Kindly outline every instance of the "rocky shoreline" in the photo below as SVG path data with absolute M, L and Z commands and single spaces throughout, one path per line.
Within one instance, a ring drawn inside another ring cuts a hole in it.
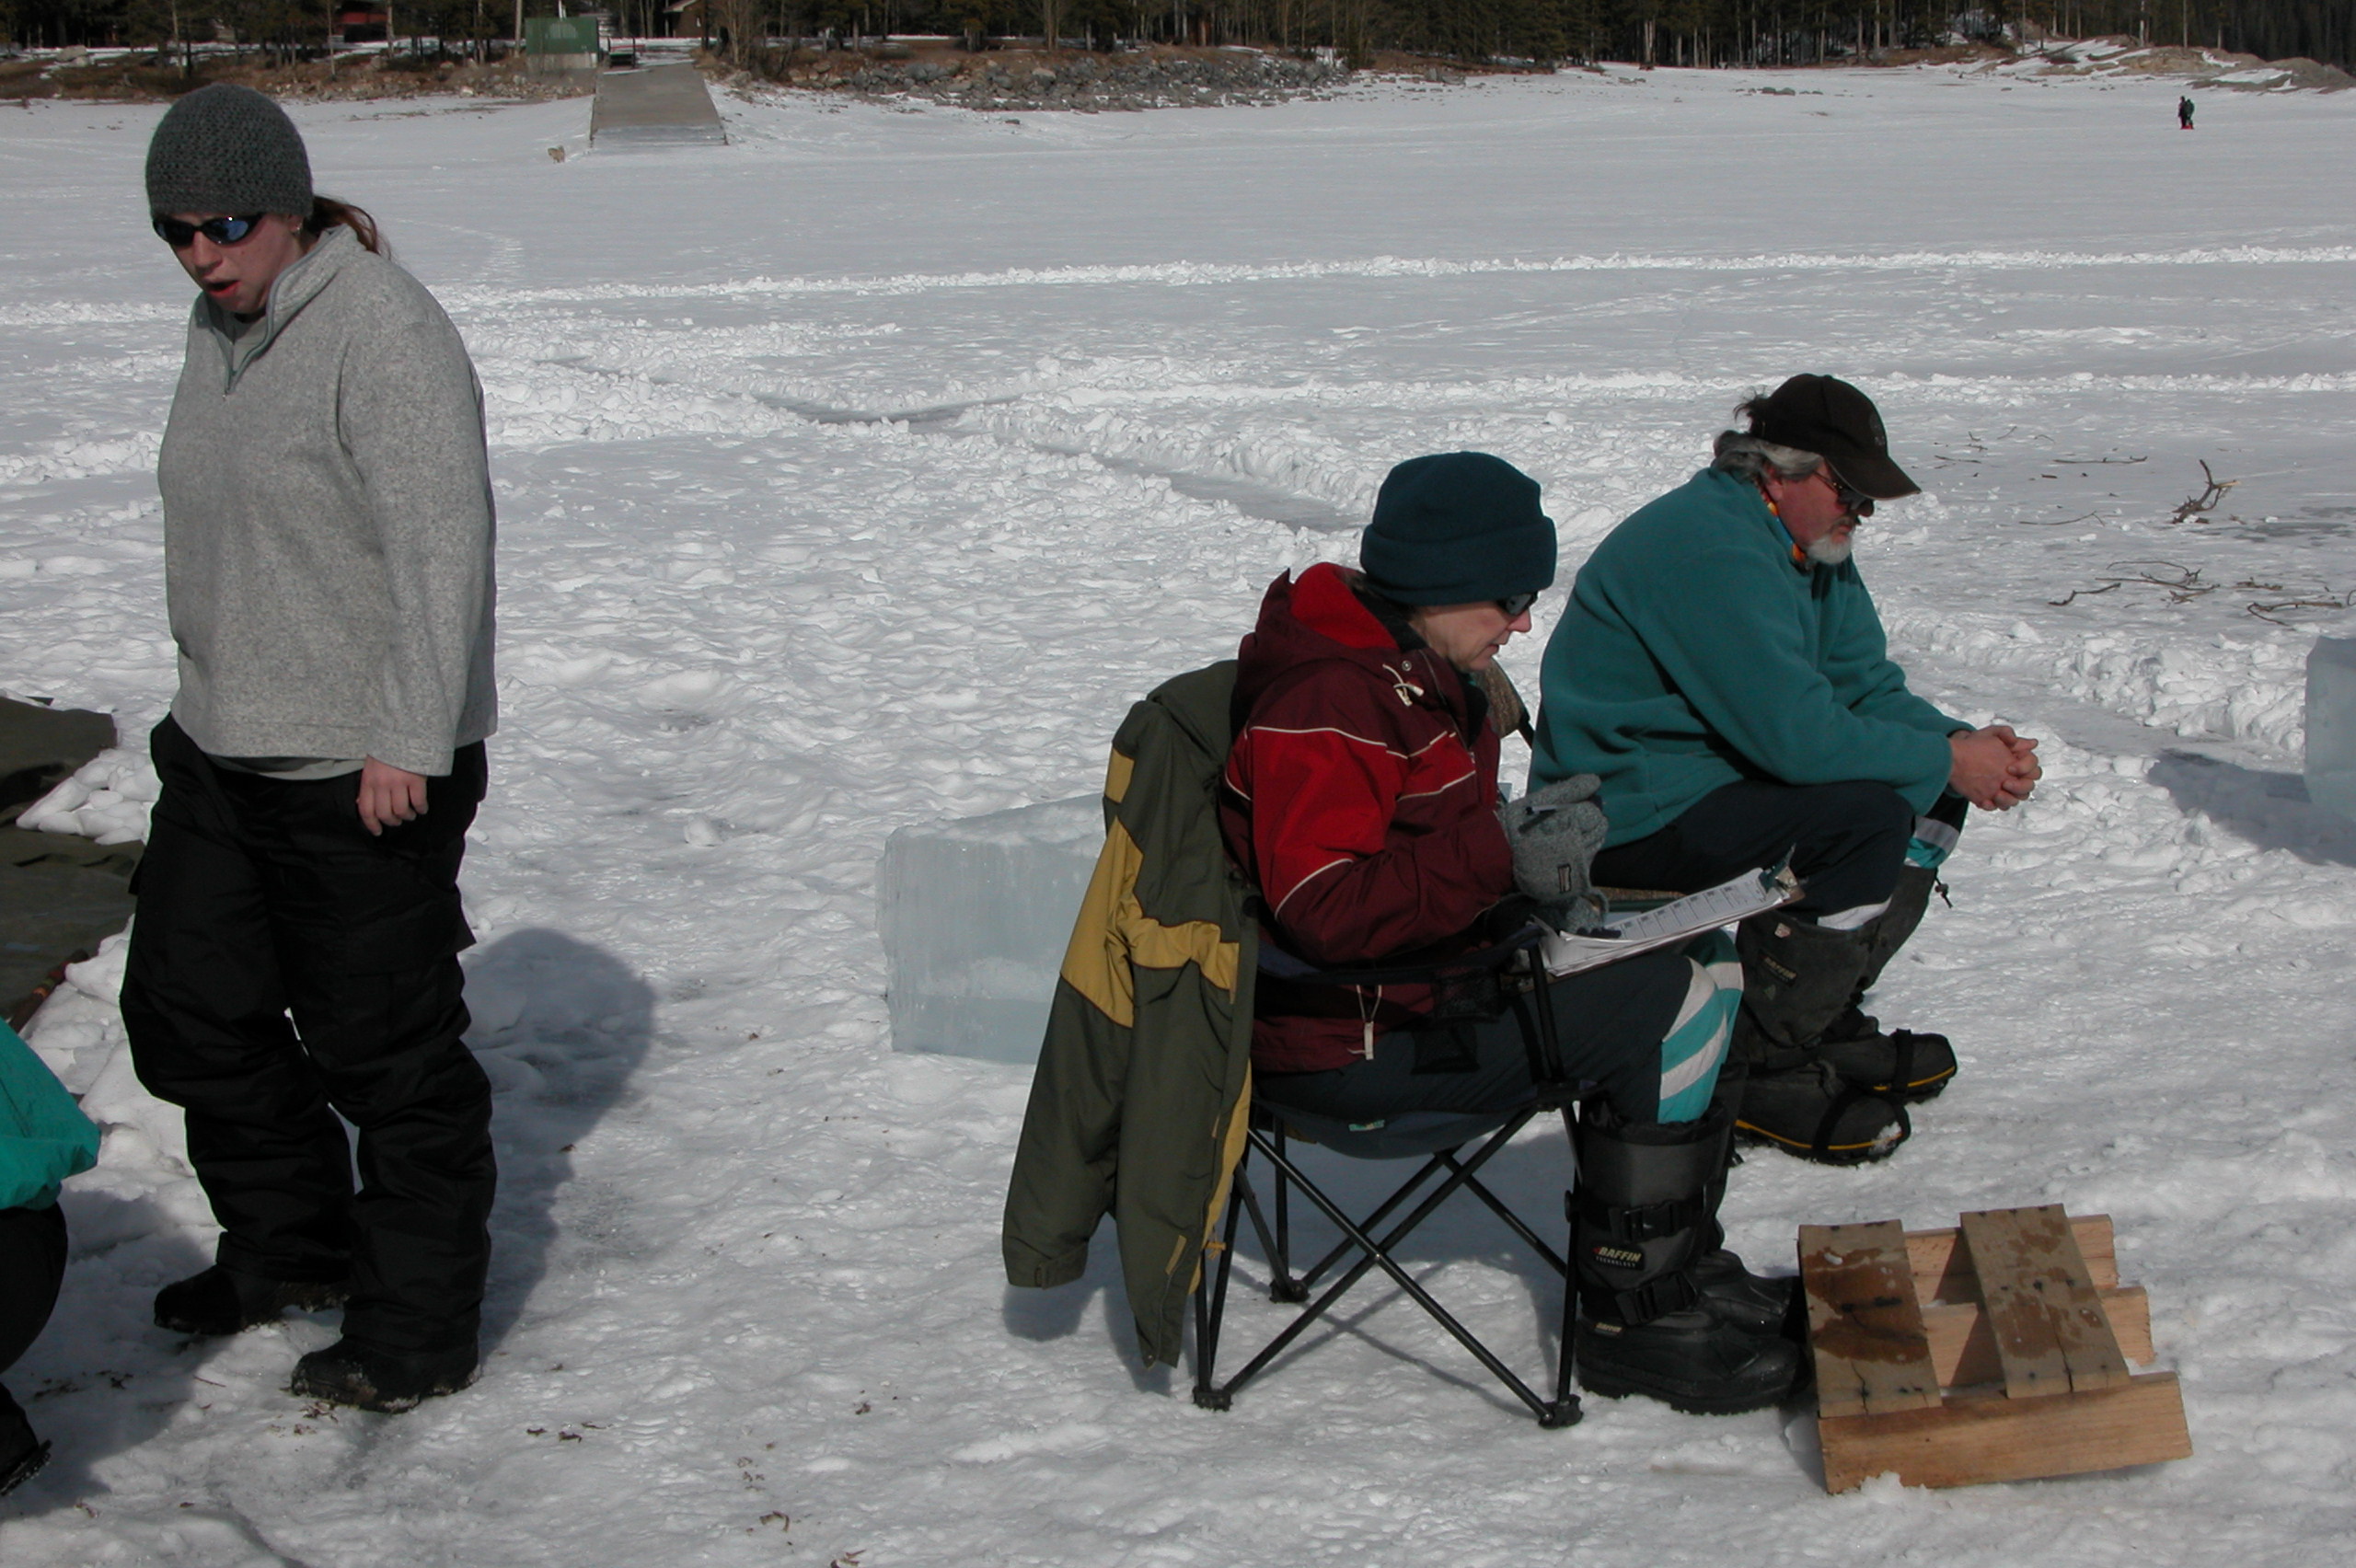
M 918 52 L 904 45 L 887 44 L 870 50 L 780 52 L 756 62 L 746 75 L 779 86 L 872 97 L 910 97 L 985 112 L 1058 110 L 1131 111 L 1160 108 L 1265 104 L 1322 92 L 1348 79 L 1352 72 L 1338 60 L 1238 49 L 1202 50 L 1143 49 L 1113 53 L 997 50 L 971 53 L 945 49 Z
M 0 102 L 48 99 L 109 102 L 167 102 L 200 85 L 228 80 L 293 101 L 392 99 L 440 95 L 526 101 L 585 96 L 595 91 L 591 73 L 544 75 L 527 73 L 517 60 L 486 63 L 426 56 L 340 56 L 333 64 L 318 60 L 277 63 L 251 55 L 199 54 L 193 75 L 177 61 L 143 49 L 104 54 L 47 53 L 0 61 Z

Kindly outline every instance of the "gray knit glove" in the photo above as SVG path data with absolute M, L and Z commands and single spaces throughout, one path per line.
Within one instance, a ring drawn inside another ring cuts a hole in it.
M 1512 852 L 1519 890 L 1540 902 L 1542 917 L 1565 932 L 1591 926 L 1602 917 L 1606 906 L 1590 881 L 1591 861 L 1603 844 L 1608 825 L 1604 812 L 1593 798 L 1600 784 L 1597 775 L 1581 774 L 1538 788 L 1504 806 L 1502 817 Z

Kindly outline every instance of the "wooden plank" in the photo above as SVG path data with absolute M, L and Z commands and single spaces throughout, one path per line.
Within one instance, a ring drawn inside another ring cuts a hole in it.
M 1895 1221 L 1799 1228 L 1800 1268 L 1807 1302 L 1820 1412 L 1863 1415 L 1937 1408 L 1939 1395 L 1901 1226 Z
M 1828 1492 L 1842 1493 L 1878 1474 L 1894 1471 L 1904 1484 L 1930 1487 L 2019 1481 L 2186 1458 L 2192 1452 L 2176 1375 L 2154 1372 L 2109 1389 L 2024 1401 L 1995 1395 L 1952 1397 L 1940 1409 L 1824 1418 L 1819 1423 Z
M 2002 1369 L 1993 1337 L 1979 1304 L 1951 1303 L 1924 1307 L 1922 1310 L 1934 1373 L 1942 1388 L 2001 1382 Z M 2132 1286 L 2096 1292 L 2123 1355 L 2132 1364 L 2147 1364 L 2154 1359 L 2148 1297 L 2141 1286 Z
M 1979 1300 L 1978 1282 L 1972 1271 L 1969 1249 L 1957 1246 L 1960 1232 L 1953 1228 L 1907 1232 L 1907 1244 L 1916 1276 L 1918 1298 L 1924 1302 L 1971 1302 Z M 2112 1223 L 2107 1215 L 2073 1216 L 2070 1226 L 2094 1284 L 2100 1290 L 2119 1287 Z
M 2005 1394 L 2012 1399 L 2049 1397 L 2071 1391 L 2069 1369 L 2052 1317 L 2039 1292 L 2044 1260 L 2020 1233 L 2014 1217 L 2019 1211 L 1972 1211 L 1962 1216 L 1963 1244 L 1971 1256 L 1988 1324 L 2001 1365 Z
M 2009 1397 L 2022 1399 L 2112 1387 L 2126 1382 L 2130 1374 L 2060 1205 L 1969 1213 L 1961 1216 L 1964 1240 L 1970 1252 Z

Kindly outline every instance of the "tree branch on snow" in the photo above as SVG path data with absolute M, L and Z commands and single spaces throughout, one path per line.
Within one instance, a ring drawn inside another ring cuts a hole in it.
M 2079 598 L 2108 594 L 2122 587 L 2149 586 L 2163 589 L 2171 604 L 2185 604 L 2222 590 L 2289 597 L 2254 599 L 2244 605 L 2246 614 L 2277 625 L 2292 625 L 2281 617 L 2284 613 L 2302 609 L 2338 613 L 2356 607 L 2356 591 L 2338 591 L 2322 582 L 2311 589 L 2290 589 L 2283 583 L 2245 579 L 2229 585 L 2204 581 L 2201 570 L 2165 560 L 2112 562 L 2108 571 L 2115 574 L 2096 578 L 2097 586 L 2072 590 L 2062 598 L 2046 601 L 2050 606 L 2065 606 Z
M 2205 482 L 2204 490 L 2197 496 L 2189 497 L 2179 504 L 2168 521 L 2172 525 L 2178 525 L 2209 513 L 2221 502 L 2225 493 L 2241 481 L 2235 480 L 2218 481 L 2204 459 L 2200 461 Z

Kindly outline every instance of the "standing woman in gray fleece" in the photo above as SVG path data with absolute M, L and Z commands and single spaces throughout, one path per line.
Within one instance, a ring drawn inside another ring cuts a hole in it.
M 473 1380 L 494 1185 L 489 1082 L 459 1038 L 468 1023 L 456 954 L 471 942 L 456 888 L 466 833 L 485 788 L 485 738 L 492 730 L 493 523 L 479 389 L 458 334 L 427 291 L 384 256 L 367 214 L 315 194 L 300 133 L 272 100 L 244 87 L 215 84 L 179 99 L 156 129 L 144 170 L 154 228 L 200 290 L 160 458 L 169 618 L 179 651 L 179 691 L 151 745 L 163 785 L 142 868 L 122 1009 L 140 1080 L 186 1113 L 189 1154 L 222 1228 L 214 1266 L 158 1292 L 156 1323 L 183 1334 L 232 1334 L 297 1309 L 346 1304 L 341 1342 L 298 1360 L 290 1393 L 389 1412 Z M 358 1191 L 339 1113 L 357 1129 Z

